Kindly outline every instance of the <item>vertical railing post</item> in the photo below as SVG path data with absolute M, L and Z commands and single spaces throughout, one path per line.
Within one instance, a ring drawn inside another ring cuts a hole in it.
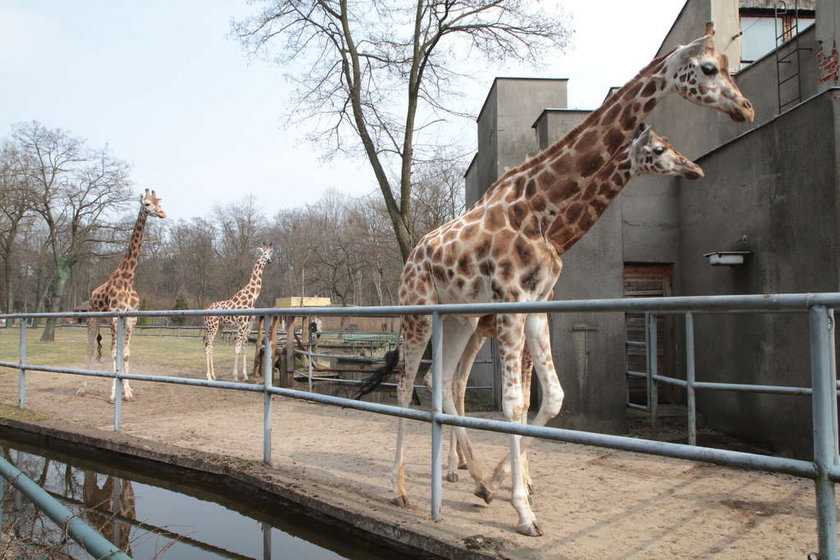
M 831 366 L 831 372 L 830 376 L 836 389 L 837 372 L 836 347 L 836 333 L 835 314 L 834 309 L 828 309 L 828 317 L 831 328 L 831 336 L 829 336 L 829 354 Z M 840 427 L 838 423 L 840 419 L 838 416 L 838 407 L 837 398 L 831 398 L 832 410 L 832 417 L 834 421 L 834 427 L 835 441 L 840 433 Z M 840 450 L 836 446 L 835 451 L 834 464 L 837 464 L 840 459 Z
M 433 520 L 441 520 L 442 485 L 442 427 L 436 416 L 442 412 L 442 388 L 443 344 L 442 317 L 439 312 L 434 312 L 432 318 L 432 420 L 431 425 L 432 429 L 431 494 L 431 515 Z
M 272 527 L 266 522 L 262 522 L 261 525 L 262 529 L 263 543 L 263 555 L 262 560 L 271 560 L 272 537 L 271 536 Z
M 837 521 L 835 488 L 834 484 L 829 478 L 829 470 L 834 463 L 837 452 L 837 440 L 835 412 L 836 408 L 836 379 L 832 378 L 834 371 L 834 357 L 831 353 L 833 333 L 833 326 L 826 306 L 818 305 L 809 309 L 810 342 L 814 455 L 817 510 L 819 556 L 819 560 L 836 560 L 838 550 L 836 528 Z
M 122 316 L 116 318 L 117 325 L 116 332 L 117 343 L 116 344 L 116 356 L 115 373 L 113 382 L 114 388 L 114 402 L 115 406 L 114 413 L 114 431 L 119 432 L 121 429 L 121 422 L 123 398 L 122 384 L 121 375 L 124 370 L 124 352 L 125 336 L 126 318 Z
M 308 331 L 308 354 L 307 358 L 308 370 L 308 389 L 310 393 L 313 391 L 312 383 L 313 367 L 312 360 L 313 342 L 312 335 L 311 331 Z
M 688 437 L 688 444 L 693 446 L 697 445 L 696 406 L 696 398 L 694 384 L 696 380 L 695 362 L 694 329 L 693 314 L 689 311 L 685 316 L 686 358 L 687 421 Z
M 658 425 L 658 391 L 657 382 L 655 378 L 658 373 L 658 364 L 657 331 L 656 316 L 651 313 L 646 313 L 647 348 L 649 396 L 648 404 L 650 412 L 650 416 L 651 428 L 656 432 Z
M 25 406 L 25 391 L 26 371 L 24 365 L 26 362 L 27 347 L 26 324 L 26 319 L 21 319 L 20 326 L 19 349 L 19 409 L 23 410 Z
M 271 338 L 270 334 L 271 316 L 265 314 L 263 336 L 264 336 L 263 345 L 264 350 L 263 361 L 264 395 L 264 439 L 263 460 L 265 464 L 271 465 L 271 437 L 272 431 L 271 398 L 271 394 L 269 390 L 272 385 L 273 372 L 272 367 L 273 349 L 271 346 Z

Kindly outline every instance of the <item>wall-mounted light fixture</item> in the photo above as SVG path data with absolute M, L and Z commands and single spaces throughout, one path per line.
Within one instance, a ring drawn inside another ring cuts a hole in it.
M 709 264 L 715 266 L 735 266 L 743 264 L 746 256 L 752 253 L 749 251 L 717 251 L 703 255 L 709 260 Z

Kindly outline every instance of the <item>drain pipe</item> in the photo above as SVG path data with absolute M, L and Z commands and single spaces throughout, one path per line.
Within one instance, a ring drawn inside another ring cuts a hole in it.
M 103 560 L 132 560 L 130 557 L 75 515 L 8 461 L 0 456 L 0 473 L 13 485 L 25 495 L 54 522 L 60 527 L 66 530 L 69 535 L 94 557 Z

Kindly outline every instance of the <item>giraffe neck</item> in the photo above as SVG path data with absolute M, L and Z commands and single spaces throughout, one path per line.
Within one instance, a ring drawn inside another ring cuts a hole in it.
M 239 303 L 252 308 L 261 291 L 263 271 L 266 263 L 265 259 L 260 258 L 255 264 L 250 278 L 248 284 L 238 292 L 234 299 L 239 301 Z
M 563 138 L 521 165 L 508 171 L 491 186 L 475 206 L 489 206 L 502 200 L 511 206 L 511 212 L 518 214 L 525 212 L 534 217 L 536 225 L 543 233 L 551 226 L 570 198 L 585 190 L 603 165 L 631 140 L 638 126 L 653 109 L 661 98 L 672 92 L 673 88 L 664 76 L 667 55 L 653 61 L 634 78 L 613 95 L 597 110 L 592 112 L 582 123 Z M 517 211 L 516 205 L 521 202 L 524 209 Z
M 143 208 L 141 208 L 127 249 L 124 257 L 122 261 L 115 271 L 115 275 L 119 273 L 124 279 L 132 280 L 139 260 L 141 246 L 143 238 L 147 215 Z
M 584 189 L 566 201 L 566 205 L 548 229 L 547 238 L 558 254 L 562 255 L 585 234 L 590 230 L 629 181 L 636 174 L 628 149 L 620 152 L 606 163 Z

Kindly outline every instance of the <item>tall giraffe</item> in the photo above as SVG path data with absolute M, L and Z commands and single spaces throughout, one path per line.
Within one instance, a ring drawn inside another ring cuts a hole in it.
M 597 212 L 602 200 L 593 198 L 590 208 L 581 203 L 565 207 L 564 202 L 587 187 L 604 163 L 629 141 L 637 127 L 662 97 L 674 92 L 699 105 L 726 113 L 737 122 L 752 121 L 755 112 L 729 75 L 727 57 L 715 51 L 711 27 L 704 36 L 653 61 L 564 138 L 521 165 L 504 173 L 466 213 L 427 234 L 411 252 L 401 274 L 399 296 L 401 305 L 449 303 L 545 301 L 563 268 L 560 254 L 547 236 L 562 209 L 564 219 L 576 224 L 583 214 Z M 502 362 L 503 412 L 508 421 L 523 422 L 524 405 L 520 362 L 523 348 L 527 342 L 543 392 L 543 400 L 533 423 L 543 425 L 559 412 L 564 397 L 551 357 L 547 317 L 543 314 L 497 314 L 496 333 Z M 401 320 L 406 367 L 398 374 L 398 398 L 400 406 L 408 406 L 422 353 L 432 334 L 430 317 L 410 314 Z M 457 413 L 452 388 L 453 374 L 479 318 L 446 316 L 443 322 L 443 409 L 450 414 Z M 529 503 L 521 462 L 521 435 L 509 437 L 513 489 L 511 502 L 519 517 L 517 531 L 530 537 L 542 534 Z M 399 418 L 393 478 L 394 504 L 408 505 L 403 460 L 405 419 Z M 377 376 L 384 377 L 397 365 L 397 348 Z M 465 429 L 456 428 L 457 440 L 465 447 Z
M 216 380 L 213 361 L 214 340 L 220 328 L 228 325 L 236 328 L 234 353 L 235 357 L 233 373 L 234 380 L 239 380 L 239 365 L 241 356 L 241 376 L 243 381 L 247 380 L 246 361 L 243 351 L 253 317 L 245 315 L 241 316 L 206 316 L 204 320 L 205 336 L 206 376 L 208 380 Z M 255 264 L 248 284 L 237 292 L 229 299 L 215 302 L 208 306 L 207 310 L 238 309 L 252 309 L 261 291 L 263 272 L 266 264 L 270 263 L 273 250 L 273 244 L 263 244 L 258 249 L 260 254 Z
M 145 195 L 140 196 L 140 209 L 128 247 L 122 260 L 106 281 L 92 291 L 89 302 L 90 312 L 136 311 L 139 306 L 139 297 L 134 287 L 134 277 L 139 258 L 147 217 L 167 218 L 160 205 L 162 199 L 158 198 L 154 190 L 145 189 Z M 99 334 L 100 319 L 91 317 L 87 322 L 88 333 L 87 363 L 89 368 L 93 358 L 94 343 L 98 348 L 98 357 L 101 358 L 101 338 Z M 137 317 L 128 317 L 125 322 L 124 359 L 124 372 L 129 373 L 131 336 Z M 116 371 L 116 362 L 117 320 L 109 317 L 112 357 Z M 122 379 L 124 398 L 129 401 L 135 399 L 128 380 Z M 115 401 L 116 378 L 111 388 L 110 403 Z M 80 395 L 86 391 L 86 379 L 76 393 Z
M 681 176 L 688 179 L 697 179 L 704 176 L 703 169 L 675 150 L 669 141 L 643 125 L 637 138 L 617 152 L 598 172 L 586 188 L 564 201 L 556 219 L 546 235 L 548 241 L 561 256 L 590 229 L 632 178 L 642 174 Z M 450 446 L 447 480 L 457 481 L 456 466 L 469 469 L 477 485 L 477 494 L 489 503 L 509 468 L 508 455 L 498 464 L 489 483 L 485 485 L 480 472 L 468 443 L 465 451 L 455 444 L 453 431 Z M 467 344 L 455 374 L 453 388 L 456 407 L 459 415 L 464 415 L 464 398 L 467 381 L 473 361 L 486 339 L 495 337 L 495 315 L 482 316 Z M 523 351 L 522 376 L 524 406 L 523 417 L 528 417 L 532 360 L 526 347 Z M 579 213 L 573 209 L 581 204 L 593 210 Z M 577 213 L 577 218 L 573 221 L 567 216 Z

